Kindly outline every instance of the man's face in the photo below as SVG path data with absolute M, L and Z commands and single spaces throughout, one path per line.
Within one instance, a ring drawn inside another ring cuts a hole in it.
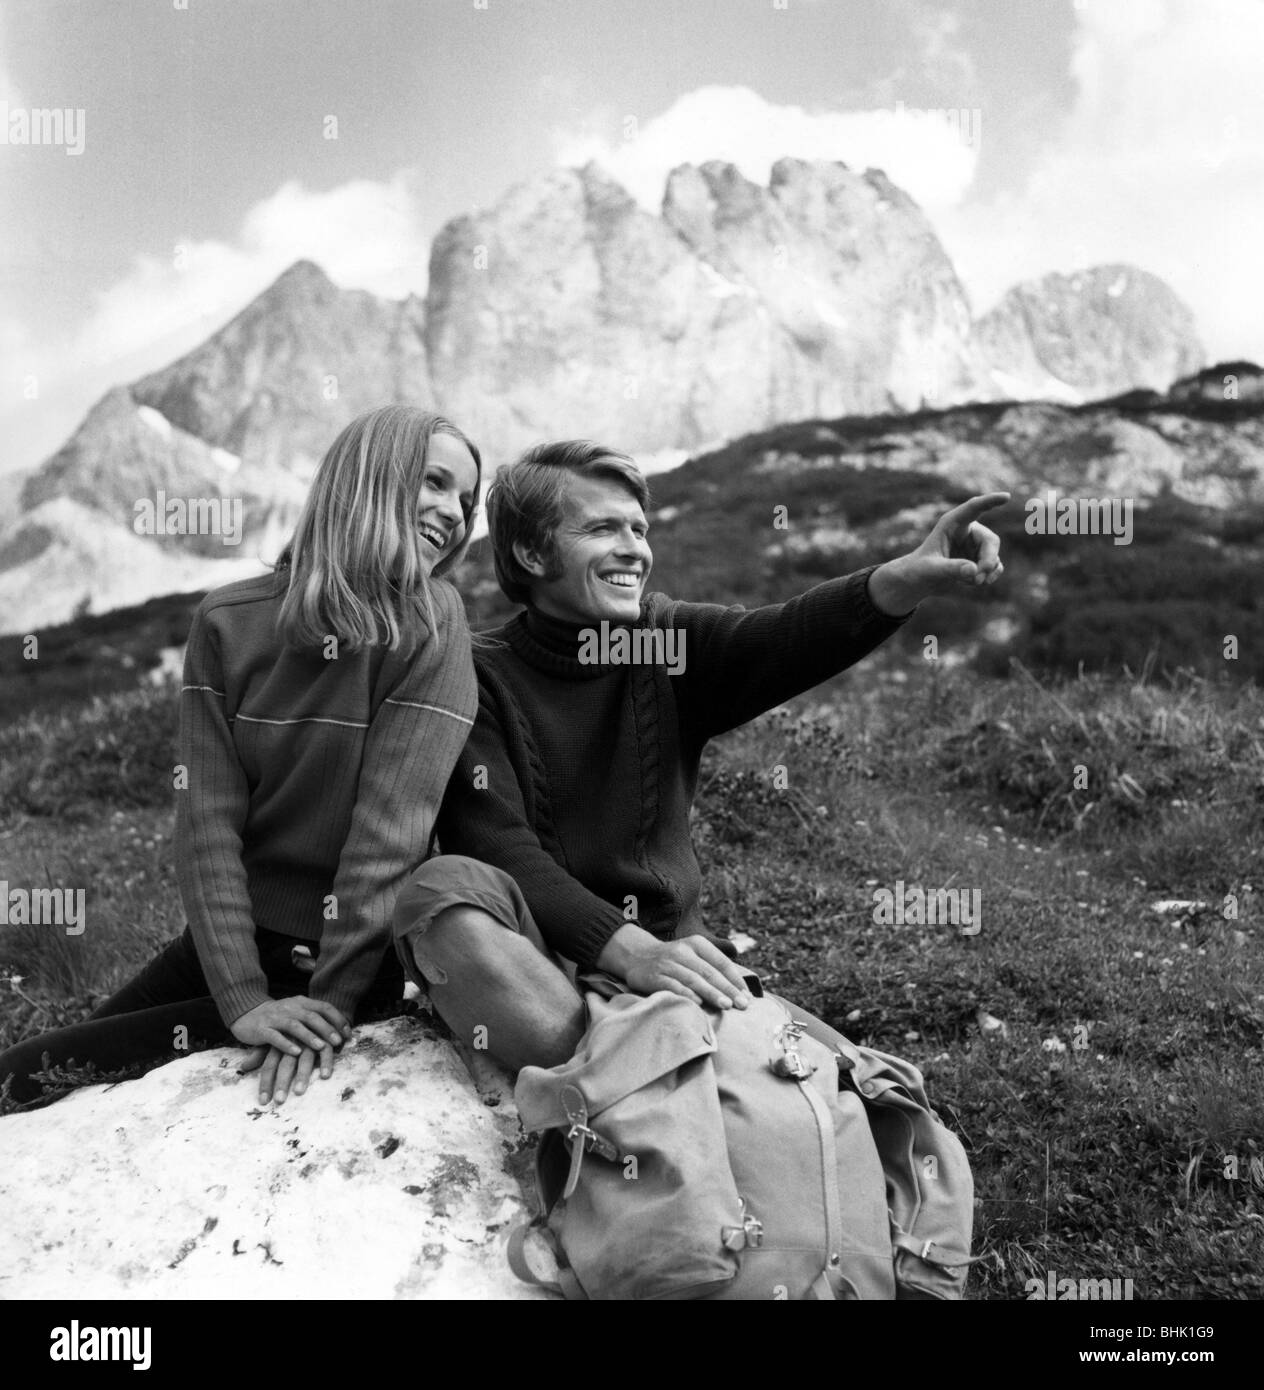
M 536 578 L 532 584 L 532 602 L 542 612 L 565 621 L 583 624 L 636 622 L 653 558 L 647 539 L 648 525 L 642 508 L 626 487 L 606 477 L 573 476 L 568 479 L 564 514 L 555 536 L 561 575 L 555 579 Z M 542 569 L 541 558 L 520 551 L 517 558 L 530 569 Z

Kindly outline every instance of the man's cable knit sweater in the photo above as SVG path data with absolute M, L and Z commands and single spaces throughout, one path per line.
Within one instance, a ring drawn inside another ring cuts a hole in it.
M 548 944 L 584 968 L 591 968 L 614 932 L 631 920 L 664 940 L 704 930 L 698 906 L 701 876 L 690 835 L 688 818 L 706 741 L 809 689 L 863 658 L 907 620 L 882 614 L 868 596 L 868 578 L 875 566 L 823 583 L 785 603 L 753 609 L 676 601 L 656 592 L 643 599 L 640 626 L 678 629 L 684 643 L 685 669 L 672 676 L 664 665 L 594 665 L 579 661 L 581 625 L 563 624 L 530 608 L 488 636 L 496 641 L 476 651 L 480 712 L 445 795 L 438 830 L 441 852 L 467 855 L 501 867 L 516 880 Z

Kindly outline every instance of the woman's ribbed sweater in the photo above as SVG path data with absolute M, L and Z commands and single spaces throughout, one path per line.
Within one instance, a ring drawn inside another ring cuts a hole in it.
M 177 777 L 176 859 L 179 888 L 204 972 L 226 1025 L 270 997 L 253 938 L 256 926 L 322 943 L 308 995 L 337 1006 L 349 1019 L 374 977 L 389 941 L 393 902 L 406 877 L 426 856 L 444 786 L 473 723 L 477 694 L 464 607 L 450 583 L 431 581 L 436 627 L 410 656 L 378 646 L 326 657 L 322 648 L 299 650 L 286 646 L 275 625 L 290 573 L 286 569 L 218 589 L 204 599 L 194 618 L 185 657 L 178 754 L 188 786 Z
M 490 635 L 498 644 L 478 650 L 479 716 L 449 785 L 439 822 L 440 849 L 493 863 L 515 878 L 547 942 L 582 967 L 591 967 L 614 931 L 631 920 L 664 939 L 703 930 L 698 907 L 701 878 L 689 831 L 689 814 L 705 742 L 821 682 L 861 659 L 907 620 L 884 615 L 869 599 L 867 580 L 875 566 L 821 585 L 783 604 L 754 609 L 679 602 L 657 593 L 643 600 L 640 626 L 678 629 L 684 638 L 685 670 L 674 676 L 662 665 L 590 665 L 578 660 L 581 627 L 557 622 L 530 608 Z

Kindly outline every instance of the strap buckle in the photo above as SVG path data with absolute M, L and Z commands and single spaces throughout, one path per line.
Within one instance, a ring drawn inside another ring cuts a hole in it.
M 801 1081 L 810 1077 L 817 1068 L 804 1059 L 798 1047 L 799 1040 L 807 1027 L 802 1021 L 790 1020 L 778 1029 L 775 1038 L 782 1051 L 782 1055 L 774 1059 L 771 1065 L 772 1071 L 778 1076 Z
M 580 1140 L 585 1150 L 611 1162 L 616 1161 L 619 1156 L 619 1151 L 612 1143 L 583 1123 L 576 1122 L 571 1125 L 566 1134 L 566 1139 L 573 1144 L 576 1140 Z
M 584 1151 L 596 1153 L 600 1157 L 613 1162 L 619 1158 L 619 1152 L 615 1145 L 593 1130 L 588 1124 L 588 1113 L 585 1099 L 578 1087 L 569 1084 L 562 1087 L 560 1100 L 570 1125 L 565 1138 L 574 1145 L 577 1139 L 581 1142 Z
M 721 1236 L 724 1247 L 731 1250 L 739 1250 L 745 1248 L 758 1248 L 762 1247 L 763 1233 L 762 1222 L 746 1209 L 745 1199 L 738 1197 L 742 1207 L 742 1221 L 740 1225 L 730 1225 L 721 1227 Z

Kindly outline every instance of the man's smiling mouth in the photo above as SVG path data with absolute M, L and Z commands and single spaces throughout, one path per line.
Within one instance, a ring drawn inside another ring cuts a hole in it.
M 634 572 L 613 572 L 597 576 L 603 581 L 612 586 L 628 590 L 635 588 L 639 585 L 641 576 Z

